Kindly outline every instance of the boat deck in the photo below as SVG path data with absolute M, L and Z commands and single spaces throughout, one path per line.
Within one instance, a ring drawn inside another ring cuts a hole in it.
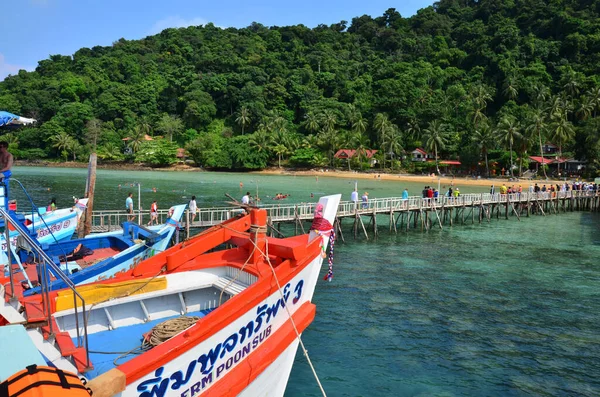
M 75 261 L 81 268 L 85 268 L 95 264 L 96 263 L 105 259 L 116 255 L 122 251 L 118 249 L 113 247 L 109 247 L 105 248 L 99 248 L 95 249 L 92 255 L 86 256 L 81 259 Z
M 141 346 L 143 335 L 148 332 L 155 326 L 167 320 L 179 317 L 180 316 L 172 316 L 150 321 L 146 323 L 118 327 L 116 329 L 90 334 L 88 336 L 90 360 L 94 368 L 85 374 L 88 379 L 92 379 L 130 360 L 136 356 L 135 352 L 126 356 L 125 353 L 134 351 Z M 194 312 L 185 313 L 187 317 L 196 316 L 202 318 L 212 311 L 212 309 L 207 309 Z M 73 342 L 77 344 L 76 338 L 73 338 Z M 119 358 L 116 366 L 114 361 Z

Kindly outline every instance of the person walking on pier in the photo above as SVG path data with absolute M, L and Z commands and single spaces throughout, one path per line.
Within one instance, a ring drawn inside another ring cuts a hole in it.
M 193 223 L 197 214 L 197 209 L 196 196 L 194 195 L 192 195 L 192 197 L 188 205 L 188 208 L 191 214 L 191 218 L 190 222 Z
M 128 213 L 127 220 L 130 222 L 134 220 L 135 218 L 133 207 L 133 193 L 129 192 L 125 203 L 126 207 L 127 215 Z
M 358 193 L 356 188 L 352 191 L 351 196 L 351 200 L 354 204 L 354 208 L 356 209 L 357 208 L 357 204 L 359 200 L 359 198 Z
M 154 200 L 150 207 L 150 220 L 148 224 L 148 226 L 151 226 L 155 220 L 157 225 L 158 223 L 158 215 L 157 200 Z
M 408 205 L 409 193 L 407 189 L 405 188 L 402 194 L 402 207 L 406 209 L 408 209 Z
M 363 209 L 367 209 L 368 207 L 368 192 L 364 192 L 364 193 L 361 198 L 362 200 L 362 207 Z

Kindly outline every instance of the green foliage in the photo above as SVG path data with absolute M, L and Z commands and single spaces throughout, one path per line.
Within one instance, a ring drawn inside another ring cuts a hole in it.
M 156 139 L 152 141 L 144 141 L 140 146 L 138 150 L 135 154 L 135 161 L 147 164 L 156 167 L 162 167 L 170 165 L 176 162 L 177 145 L 164 139 Z
M 290 158 L 290 163 L 296 166 L 302 167 L 315 166 L 322 166 L 322 154 L 315 148 L 298 148 Z
M 523 168 L 529 155 L 540 155 L 540 141 L 552 140 L 562 151 L 588 161 L 590 174 L 600 168 L 600 139 L 597 128 L 600 111 L 600 8 L 597 1 L 469 1 L 441 0 L 405 19 L 393 8 L 374 18 L 364 15 L 345 22 L 310 29 L 302 25 L 268 28 L 256 23 L 244 28 L 221 29 L 213 25 L 166 30 L 160 34 L 132 41 L 122 39 L 108 47 L 83 48 L 71 56 L 55 55 L 39 62 L 35 72 L 21 72 L 0 82 L 0 108 L 38 119 L 37 125 L 17 131 L 18 151 L 40 149 L 51 157 L 80 156 L 97 146 L 102 159 L 113 161 L 123 160 L 123 137 L 133 154 L 147 146 L 144 135 L 161 135 L 187 149 L 199 166 L 214 168 L 256 169 L 270 164 L 315 165 L 325 159 L 325 164 L 333 164 L 335 151 L 344 148 L 356 150 L 377 149 L 384 168 L 397 167 L 402 153 L 425 145 L 441 159 L 459 158 L 466 166 L 483 161 L 492 168 L 495 146 L 502 145 Z M 362 157 L 338 164 L 343 167 L 361 167 Z

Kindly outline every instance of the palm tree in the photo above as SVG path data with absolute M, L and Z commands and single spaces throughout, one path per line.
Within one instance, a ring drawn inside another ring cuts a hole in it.
M 592 114 L 593 113 L 596 106 L 593 99 L 587 96 L 582 96 L 580 100 L 579 109 L 577 110 L 577 114 L 581 120 L 587 120 Z
M 567 77 L 566 75 L 566 81 L 563 87 L 565 91 L 570 94 L 572 98 L 576 97 L 579 92 L 580 86 L 580 84 L 575 73 L 571 72 Z
M 139 151 L 140 145 L 144 142 L 146 133 L 146 127 L 142 125 L 136 125 L 130 133 L 128 137 L 129 138 L 128 145 L 132 150 L 134 155 L 138 149 Z
M 74 150 L 76 146 L 76 142 L 74 138 L 69 135 L 64 131 L 61 132 L 51 137 L 50 140 L 53 144 L 53 147 L 57 148 L 65 158 L 65 161 L 67 161 L 68 152 L 73 150 L 74 157 L 75 155 Z
M 590 99 L 590 100 L 593 105 L 593 117 L 596 117 L 596 112 L 600 107 L 600 87 L 595 87 L 587 91 L 587 95 Z
M 505 79 L 503 86 L 503 93 L 507 99 L 511 100 L 515 100 L 518 96 L 518 91 L 517 80 L 514 76 L 510 76 Z
M 266 130 L 260 129 L 255 132 L 249 136 L 249 140 L 248 141 L 250 146 L 254 148 L 259 152 L 268 151 L 270 147 L 271 140 Z
M 145 136 L 146 135 L 152 136 L 153 134 L 152 127 L 147 117 L 142 117 L 144 118 L 141 118 L 138 124 L 139 127 Z
M 406 131 L 408 136 L 415 140 L 419 138 L 421 134 L 421 129 L 419 124 L 415 119 L 407 124 Z
M 307 113 L 304 117 L 305 119 L 304 124 L 306 129 L 310 132 L 314 133 L 318 131 L 320 127 L 319 117 L 313 112 L 312 111 Z
M 489 178 L 490 174 L 489 169 L 488 154 L 489 150 L 494 147 L 496 142 L 494 135 L 491 130 L 487 123 L 483 123 L 475 131 L 471 138 L 473 142 L 480 151 L 480 152 L 484 157 L 486 168 L 486 174 Z
M 350 135 L 350 146 L 356 150 L 357 161 L 359 165 L 362 164 L 362 158 L 366 153 L 367 147 L 368 149 L 369 142 L 368 138 L 365 133 L 358 130 L 354 130 Z
M 250 113 L 247 107 L 246 106 L 242 106 L 235 120 L 238 125 L 240 125 L 242 129 L 242 135 L 244 135 L 245 129 L 246 126 L 250 124 L 251 120 Z
M 318 135 L 322 147 L 326 148 L 328 152 L 329 164 L 333 166 L 334 162 L 334 155 L 339 143 L 340 139 L 335 129 L 330 129 L 324 128 Z
M 484 121 L 487 119 L 484 112 L 487 106 L 487 103 L 492 100 L 492 96 L 489 89 L 485 86 L 480 84 L 474 87 L 471 92 L 471 96 L 473 105 L 472 117 L 475 129 L 477 129 L 479 123 Z
M 326 110 L 323 114 L 323 124 L 326 130 L 331 130 L 335 129 L 335 126 L 338 122 L 336 114 L 334 112 L 330 110 Z
M 375 117 L 373 122 L 373 126 L 375 131 L 377 135 L 377 139 L 382 150 L 384 154 L 383 159 L 383 168 L 385 168 L 386 157 L 385 154 L 386 141 L 387 133 L 392 126 L 392 124 L 389 119 L 387 114 L 383 113 L 378 113 Z
M 522 171 L 523 159 L 527 154 L 535 140 L 535 131 L 531 131 L 527 129 L 523 132 L 521 138 L 516 141 L 519 157 L 519 172 L 518 174 L 520 178 L 522 175 Z
M 510 153 L 510 169 L 511 177 L 515 176 L 514 175 L 513 170 L 513 146 L 515 141 L 522 138 L 520 131 L 520 125 L 514 118 L 505 116 L 499 123 L 497 127 L 497 135 L 501 142 L 508 146 Z
M 423 130 L 423 136 L 425 143 L 426 150 L 434 152 L 436 168 L 437 173 L 439 174 L 438 153 L 440 149 L 444 149 L 447 142 L 447 127 L 438 120 L 430 121 L 427 128 Z
M 361 112 L 357 109 L 355 104 L 348 104 L 346 108 L 346 113 L 348 121 L 351 126 L 357 119 L 362 118 Z
M 526 129 L 527 133 L 531 136 L 536 133 L 538 139 L 540 154 L 542 161 L 542 167 L 544 174 L 545 179 L 547 179 L 546 168 L 544 160 L 544 153 L 543 149 L 542 138 L 547 128 L 546 115 L 542 108 L 536 106 L 528 119 L 528 125 Z
M 490 90 L 487 86 L 481 84 L 477 84 L 479 85 L 474 86 L 471 92 L 471 96 L 474 103 L 475 107 L 483 110 L 487 107 L 487 103 L 493 99 Z
M 283 155 L 287 154 L 289 150 L 287 146 L 283 144 L 277 144 L 272 147 L 273 152 L 278 156 L 278 167 L 281 168 L 281 162 Z
M 550 96 L 550 90 L 545 86 L 540 84 L 533 87 L 533 93 L 531 98 L 533 102 L 537 107 L 541 107 L 547 100 Z
M 396 155 L 403 150 L 402 145 L 402 135 L 400 129 L 396 125 L 392 125 L 386 132 L 386 145 L 388 150 L 387 154 L 391 157 L 392 169 L 393 171 L 394 158 L 399 157 Z M 385 159 L 385 152 L 384 157 Z
M 319 138 L 318 136 L 314 134 L 310 134 L 310 135 L 304 137 L 301 142 L 301 146 L 305 148 L 316 148 L 320 146 Z
M 172 115 L 164 114 L 158 122 L 157 125 L 157 130 L 165 135 L 169 136 L 170 143 L 173 141 L 173 136 L 177 136 L 184 129 L 184 125 L 181 119 L 177 115 Z
M 367 120 L 362 117 L 362 115 L 359 115 L 359 117 L 355 118 L 351 123 L 352 130 L 363 135 L 368 127 L 368 123 Z
M 98 155 L 101 159 L 108 160 L 115 160 L 120 158 L 121 154 L 118 146 L 111 142 L 108 142 L 103 145 L 99 147 L 98 154 Z
M 551 135 L 553 141 L 559 145 L 559 161 L 557 170 L 560 174 L 560 160 L 562 157 L 562 148 L 564 144 L 568 142 L 574 138 L 575 132 L 573 126 L 570 121 L 568 121 L 566 117 L 560 117 L 555 119 L 551 126 Z
M 388 115 L 384 113 L 377 113 L 373 121 L 373 127 L 377 135 L 377 140 L 381 143 L 383 142 L 385 133 L 387 131 L 391 124 L 389 120 Z
M 279 168 L 281 168 L 281 163 L 282 157 L 290 152 L 294 147 L 297 142 L 288 131 L 288 121 L 281 116 L 276 116 L 270 120 L 268 129 L 272 132 L 270 136 L 271 148 L 278 157 Z

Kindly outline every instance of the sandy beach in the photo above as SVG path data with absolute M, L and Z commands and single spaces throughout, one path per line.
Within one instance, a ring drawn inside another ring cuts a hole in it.
M 378 179 L 392 181 L 401 181 L 437 185 L 438 181 L 437 176 L 379 173 L 363 173 L 359 172 L 326 169 L 320 170 L 301 170 L 270 168 L 266 170 L 243 172 L 249 174 L 278 175 L 328 177 L 366 180 L 371 179 Z M 456 185 L 487 186 L 493 185 L 499 186 L 503 183 L 510 185 L 520 185 L 525 188 L 534 183 L 545 184 L 562 184 L 564 181 L 550 180 L 527 180 L 509 181 L 510 177 L 484 178 L 479 179 L 464 177 L 443 176 L 440 180 L 441 185 Z M 193 172 L 220 172 L 218 171 L 210 171 L 189 165 L 177 164 L 170 167 L 154 168 L 138 164 L 115 163 L 98 164 L 98 169 L 150 171 Z M 15 166 L 34 166 L 66 168 L 87 168 L 87 163 L 75 162 L 63 162 L 59 163 L 43 161 L 37 162 L 22 161 L 15 161 Z
M 269 170 L 256 171 L 251 173 L 274 175 L 291 175 L 304 176 L 327 177 L 358 179 L 378 179 L 392 181 L 401 181 L 437 185 L 439 177 L 435 176 L 399 174 L 379 173 L 361 173 L 348 171 L 330 170 L 321 172 L 316 170 L 298 171 L 279 169 L 267 169 Z M 484 178 L 478 179 L 461 177 L 443 176 L 440 180 L 441 185 L 448 185 L 452 184 L 457 185 L 488 186 L 494 185 L 499 186 L 504 183 L 511 185 L 520 185 L 525 188 L 534 183 L 545 184 L 562 184 L 562 181 L 552 180 L 526 180 L 510 181 L 508 177 L 502 178 Z

